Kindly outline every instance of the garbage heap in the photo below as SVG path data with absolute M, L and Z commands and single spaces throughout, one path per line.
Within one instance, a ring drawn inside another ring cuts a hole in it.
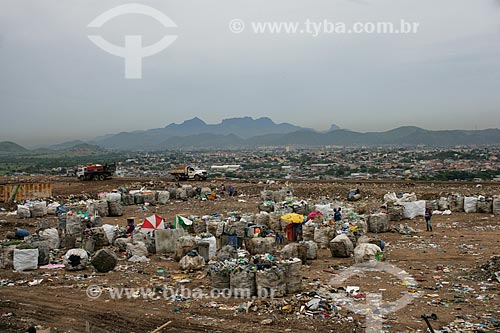
M 302 287 L 301 283 L 302 277 L 301 269 L 302 263 L 300 259 L 294 258 L 279 260 L 270 254 L 255 255 L 250 258 L 242 258 L 232 259 L 210 263 L 208 272 L 210 276 L 212 288 L 221 291 L 229 291 L 232 296 L 239 297 L 249 297 L 270 298 L 281 297 L 301 291 Z
M 434 215 L 448 215 L 454 212 L 493 214 L 500 215 L 500 195 L 496 195 L 491 197 L 487 197 L 480 194 L 469 196 L 457 193 L 453 193 L 439 197 L 440 198 L 429 200 L 418 200 L 415 193 L 396 193 L 392 192 L 384 195 L 384 201 L 390 221 L 398 221 L 404 219 L 412 219 L 418 216 L 424 216 L 425 208 L 428 207 L 432 210 Z

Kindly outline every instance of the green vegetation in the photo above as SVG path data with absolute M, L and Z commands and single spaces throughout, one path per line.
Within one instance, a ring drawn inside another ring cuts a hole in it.
M 66 150 L 62 151 L 36 150 L 34 151 L 12 153 L 0 153 L 0 175 L 6 175 L 16 173 L 26 173 L 30 174 L 35 173 L 52 174 L 65 173 L 66 169 L 71 170 L 79 165 L 90 163 L 99 163 L 103 164 L 118 161 L 124 158 L 124 154 L 114 152 L 70 151 Z M 60 171 L 54 170 L 61 167 Z
M 448 181 L 452 180 L 469 181 L 473 181 L 474 179 L 491 180 L 500 174 L 500 170 L 491 170 L 474 172 L 470 171 L 448 170 L 439 171 L 436 175 L 429 177 L 421 177 L 416 180 L 429 180 Z
M 225 175 L 225 177 L 230 178 L 244 178 L 243 175 L 237 173 L 231 172 L 227 172 L 223 175 Z
M 349 168 L 340 166 L 341 167 L 332 168 L 327 170 L 322 174 L 324 174 L 336 177 L 344 177 L 350 175 L 353 171 L 350 169 Z

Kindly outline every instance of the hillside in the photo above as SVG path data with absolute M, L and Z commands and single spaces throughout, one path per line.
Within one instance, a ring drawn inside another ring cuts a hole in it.
M 0 152 L 5 153 L 9 153 L 24 152 L 28 151 L 27 149 L 13 142 L 9 141 L 2 141 L 4 142 L 0 142 Z

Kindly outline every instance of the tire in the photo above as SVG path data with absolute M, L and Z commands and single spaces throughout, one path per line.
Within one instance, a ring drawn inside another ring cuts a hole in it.
M 196 181 L 200 181 L 200 176 L 199 175 L 195 175 L 194 180 Z
M 98 178 L 100 181 L 104 181 L 106 177 L 104 177 L 106 176 L 102 174 L 98 176 Z
M 84 176 L 80 176 L 77 178 L 81 181 L 85 180 L 84 179 Z

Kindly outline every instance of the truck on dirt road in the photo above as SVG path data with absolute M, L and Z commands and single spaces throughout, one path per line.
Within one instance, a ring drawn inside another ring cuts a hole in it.
M 112 164 L 108 165 L 108 164 L 103 165 L 99 164 L 89 164 L 78 167 L 76 171 L 76 176 L 81 180 L 104 180 L 113 176 L 116 171 L 116 164 Z
M 202 169 L 198 169 L 193 166 L 187 165 L 181 165 L 176 167 L 175 167 L 170 170 L 170 174 L 175 177 L 177 181 L 184 180 L 194 180 L 198 181 L 202 180 L 206 180 L 208 176 L 207 171 Z

